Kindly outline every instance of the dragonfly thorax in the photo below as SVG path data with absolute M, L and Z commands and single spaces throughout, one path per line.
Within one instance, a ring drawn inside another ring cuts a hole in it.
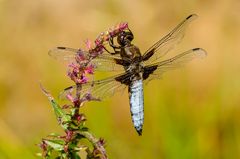
M 143 72 L 144 71 L 144 67 L 143 62 L 135 61 L 131 63 L 126 69 L 126 71 L 131 72 L 134 74 L 138 74 Z
M 134 45 L 131 44 L 130 46 L 126 46 L 123 48 L 122 48 L 120 53 L 122 58 L 125 59 L 127 58 L 128 59 L 131 61 L 132 61 L 137 58 L 141 58 L 141 54 L 139 48 Z

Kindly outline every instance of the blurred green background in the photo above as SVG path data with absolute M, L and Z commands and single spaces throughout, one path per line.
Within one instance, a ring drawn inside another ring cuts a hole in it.
M 0 68 L 0 159 L 7 159 L 20 158 L 27 159 L 36 158 L 35 153 L 39 151 L 36 145 L 42 138 L 52 132 L 63 132 L 58 126 L 53 112 L 47 99 L 39 89 L 39 80 L 57 97 L 58 92 L 73 83 L 65 75 L 66 70 L 63 65 L 51 59 L 47 54 L 48 50 L 56 46 L 67 46 L 75 48 L 84 47 L 84 42 L 87 38 L 94 40 L 99 33 L 122 21 L 127 21 L 135 36 L 134 42 L 143 52 L 156 41 L 168 32 L 187 16 L 193 13 L 199 14 L 199 18 L 191 24 L 182 43 L 171 53 L 169 57 L 191 48 L 201 47 L 208 51 L 207 59 L 199 60 L 194 60 L 185 67 L 175 71 L 171 71 L 165 74 L 162 80 L 153 81 L 145 87 L 145 119 L 143 136 L 139 137 L 133 127 L 130 116 L 127 91 L 123 94 L 117 94 L 112 98 L 102 103 L 87 103 L 82 110 L 88 118 L 87 125 L 97 137 L 103 137 L 107 142 L 107 151 L 110 158 L 143 159 L 147 158 L 160 159 L 235 159 L 240 158 L 240 47 L 240 0 L 234 0 L 171 0 L 165 1 L 149 0 L 133 1 L 123 0 L 119 1 L 103 0 L 88 1 L 78 0 L 63 1 L 55 0 L 41 0 L 37 1 L 29 0 L 22 1 L 14 0 L 0 0 L 0 55 L 1 59 Z M 98 79 L 105 78 L 107 74 L 99 74 Z

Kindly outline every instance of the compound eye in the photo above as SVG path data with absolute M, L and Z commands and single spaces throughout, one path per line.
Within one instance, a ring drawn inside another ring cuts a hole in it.
M 133 39 L 133 36 L 132 35 L 128 35 L 126 38 L 130 41 L 134 40 Z
M 120 36 L 120 43 L 122 43 L 123 45 L 124 41 L 124 36 Z

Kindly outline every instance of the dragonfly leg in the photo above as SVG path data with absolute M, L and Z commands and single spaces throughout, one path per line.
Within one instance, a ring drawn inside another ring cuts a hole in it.
M 114 43 L 113 37 L 111 35 L 109 39 L 109 44 L 114 50 L 115 52 L 115 49 L 120 49 L 121 47 L 120 46 L 116 46 Z
M 129 31 L 133 38 L 134 38 L 134 36 L 131 30 L 128 28 Z
M 106 47 L 103 47 L 105 51 L 112 55 L 120 54 L 120 51 L 119 51 L 115 49 L 114 48 L 114 52 L 110 52 Z

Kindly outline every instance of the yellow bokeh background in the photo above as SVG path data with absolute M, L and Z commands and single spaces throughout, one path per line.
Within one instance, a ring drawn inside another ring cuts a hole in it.
M 48 50 L 56 46 L 67 46 L 75 48 L 84 47 L 84 40 L 89 39 L 94 40 L 99 33 L 122 21 L 127 21 L 135 36 L 134 42 L 143 52 L 168 32 L 187 16 L 193 13 L 199 14 L 199 18 L 190 25 L 182 42 L 173 52 L 169 53 L 168 58 L 183 51 L 196 47 L 204 48 L 208 52 L 208 56 L 202 60 L 194 60 L 183 68 L 165 73 L 161 80 L 152 81 L 144 88 L 145 100 L 145 119 L 143 136 L 139 137 L 132 126 L 130 115 L 127 91 L 120 93 L 103 102 L 98 102 L 87 103 L 81 110 L 88 118 L 87 125 L 97 137 L 103 137 L 107 142 L 107 151 L 110 158 L 141 159 L 151 158 L 158 159 L 240 159 L 240 46 L 240 0 L 170 0 L 166 1 L 150 0 L 123 0 L 119 1 L 103 0 L 86 1 L 80 0 L 62 1 L 52 0 L 26 1 L 10 0 L 0 0 L 0 55 L 1 59 L 0 68 L 0 159 L 6 159 L 21 158 L 26 159 L 37 158 L 34 154 L 40 151 L 36 145 L 42 138 L 53 132 L 62 132 L 57 123 L 53 112 L 47 99 L 39 89 L 39 80 L 55 97 L 64 88 L 73 83 L 65 76 L 66 70 L 64 66 L 50 58 L 47 54 Z M 96 78 L 101 79 L 111 74 L 98 73 Z

